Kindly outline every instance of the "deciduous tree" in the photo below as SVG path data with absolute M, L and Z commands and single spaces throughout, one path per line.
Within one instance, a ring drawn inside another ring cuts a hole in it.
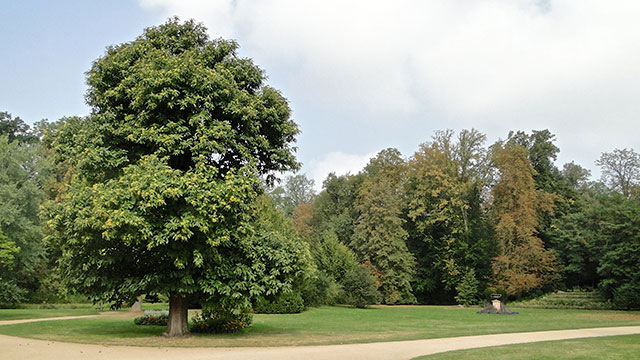
M 610 153 L 602 153 L 600 158 L 596 161 L 596 165 L 600 166 L 602 171 L 602 180 L 610 186 L 613 190 L 621 193 L 626 197 L 630 197 L 635 189 L 640 183 L 640 155 L 632 149 L 616 149 Z
M 142 293 L 165 293 L 169 296 L 170 317 L 167 333 L 170 337 L 187 333 L 187 308 L 189 300 L 196 300 L 206 307 L 239 313 L 249 306 L 249 298 L 266 290 L 275 291 L 286 284 L 283 274 L 265 279 L 264 244 L 251 225 L 258 186 L 257 176 L 296 167 L 292 144 L 299 129 L 291 119 L 287 100 L 276 90 L 264 84 L 265 73 L 250 60 L 237 55 L 238 45 L 233 41 L 209 38 L 204 27 L 191 20 L 183 23 L 174 18 L 162 25 L 146 29 L 136 40 L 107 48 L 106 54 L 95 61 L 87 75 L 89 89 L 86 97 L 93 113 L 78 129 L 62 128 L 52 143 L 60 162 L 72 162 L 73 173 L 65 191 L 46 208 L 53 242 L 63 251 L 61 260 L 69 285 L 90 295 L 96 301 L 112 302 L 116 307 L 131 302 Z
M 419 264 L 414 284 L 415 290 L 421 301 L 432 303 L 453 301 L 456 287 L 461 280 L 467 268 L 478 269 L 479 273 L 486 276 L 489 271 L 489 240 L 488 227 L 480 205 L 487 176 L 486 151 L 483 146 L 486 137 L 475 130 L 463 130 L 455 140 L 453 130 L 437 132 L 432 141 L 422 145 L 409 162 L 406 203 L 408 212 L 410 238 L 409 245 Z
M 23 141 L 19 133 L 28 131 L 29 127 L 10 130 L 19 132 L 0 135 L 0 238 L 0 250 L 3 254 L 0 267 L 0 278 L 1 286 L 6 289 L 5 296 L 1 296 L 0 302 L 11 303 L 25 299 L 37 289 L 39 284 L 39 271 L 44 265 L 45 250 L 39 215 L 39 208 L 43 200 L 41 167 L 41 158 L 37 141 Z
M 380 290 L 384 303 L 388 304 L 416 302 L 410 284 L 413 276 L 415 260 L 406 245 L 408 234 L 403 227 L 405 221 L 402 217 L 402 205 L 406 166 L 402 157 L 397 149 L 387 149 L 382 151 L 370 161 L 364 171 L 365 179 L 360 186 L 355 204 L 355 208 L 358 214 L 351 243 L 351 246 L 361 263 L 369 262 L 375 271 L 379 273 Z
M 548 284 L 557 279 L 558 267 L 555 255 L 544 247 L 542 240 L 536 236 L 539 212 L 553 212 L 553 197 L 548 193 L 536 190 L 533 177 L 535 172 L 527 156 L 527 149 L 511 140 L 505 143 L 497 143 L 493 148 L 494 154 L 493 161 L 499 173 L 497 181 L 492 192 L 492 213 L 495 223 L 495 230 L 499 253 L 493 261 L 493 283 L 496 288 L 506 291 L 510 296 L 519 296 Z

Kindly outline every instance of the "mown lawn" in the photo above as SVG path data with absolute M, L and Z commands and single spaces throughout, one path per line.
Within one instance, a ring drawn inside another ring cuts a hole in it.
M 99 314 L 101 312 L 110 310 L 108 307 L 100 308 L 88 303 L 74 303 L 72 304 L 20 304 L 16 309 L 0 309 L 0 321 L 7 320 L 33 319 L 55 317 L 93 315 Z M 168 303 L 142 303 L 142 310 L 168 310 Z M 126 311 L 126 308 L 119 311 Z
M 163 327 L 133 325 L 134 314 L 123 312 L 92 318 L 0 326 L 0 334 L 51 340 L 90 343 L 150 346 L 261 346 L 331 344 L 421 339 L 499 333 L 631 325 L 640 325 L 640 312 L 530 309 L 519 309 L 520 315 L 498 315 L 476 314 L 477 309 L 439 306 L 380 306 L 367 309 L 358 309 L 347 307 L 328 307 L 314 308 L 300 314 L 286 315 L 255 315 L 254 325 L 236 334 L 203 335 L 199 334 L 183 339 L 166 339 L 159 336 L 164 331 Z
M 15 309 L 0 309 L 0 321 L 7 320 L 30 319 L 56 317 L 86 315 L 94 315 L 100 313 L 94 308 L 88 304 L 70 305 L 66 304 L 60 307 L 53 305 L 56 308 L 46 308 L 48 309 L 37 308 L 42 305 L 29 305 Z
M 450 352 L 420 357 L 413 360 L 449 360 L 458 359 L 473 360 L 477 359 L 516 360 L 534 359 L 539 360 L 553 360 L 576 359 L 592 360 L 613 359 L 626 359 L 633 360 L 640 359 L 640 335 L 621 336 L 607 337 L 554 341 L 483 348 Z

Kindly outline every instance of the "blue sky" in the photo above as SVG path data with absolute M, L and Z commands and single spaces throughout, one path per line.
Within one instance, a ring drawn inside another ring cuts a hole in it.
M 318 187 L 328 172 L 357 172 L 373 154 L 386 147 L 395 147 L 408 157 L 438 129 L 475 128 L 487 134 L 490 143 L 514 130 L 551 129 L 561 150 L 558 166 L 573 160 L 598 174 L 593 163 L 601 152 L 628 146 L 640 151 L 639 128 L 640 58 L 640 6 L 636 1 L 480 0 L 387 1 L 197 0 L 36 1 L 2 1 L 0 76 L 0 109 L 30 122 L 88 113 L 83 97 L 86 87 L 83 74 L 108 45 L 133 40 L 146 27 L 159 24 L 171 15 L 195 19 L 207 25 L 211 36 L 237 39 L 241 46 L 241 55 L 251 57 L 269 74 L 269 84 L 281 90 L 290 101 L 294 117 L 303 132 L 298 140 L 298 157 L 304 164 L 303 171 L 316 180 Z
M 0 78 L 3 84 L 0 88 L 0 108 L 22 118 L 29 123 L 45 118 L 52 120 L 65 116 L 88 113 L 89 109 L 84 102 L 83 96 L 86 89 L 84 72 L 89 69 L 92 61 L 103 54 L 107 45 L 131 40 L 141 33 L 142 29 L 162 21 L 165 16 L 142 10 L 135 1 L 40 1 L 27 0 L 23 1 L 2 1 L 2 21 L 0 25 L 0 39 L 3 49 L 0 61 Z

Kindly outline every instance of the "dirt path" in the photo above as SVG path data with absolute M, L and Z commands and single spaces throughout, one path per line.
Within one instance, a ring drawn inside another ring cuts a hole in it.
M 409 359 L 419 356 L 455 350 L 533 342 L 605 336 L 640 334 L 640 326 L 617 327 L 582 329 L 471 336 L 438 339 L 338 345 L 241 348 L 171 348 L 91 345 L 29 339 L 0 335 L 0 359 L 65 360 L 94 359 L 112 360 L 117 359 L 127 360 L 142 359 L 163 360 L 188 359 L 192 360 L 235 359 L 261 359 L 265 360 L 288 359 L 300 359 L 311 360 L 320 359 L 345 360 L 368 359 L 376 360 L 389 359 Z M 22 322 L 41 321 L 46 319 L 29 319 Z
M 47 321 L 58 320 L 64 320 L 75 319 L 88 318 L 100 316 L 100 313 L 95 315 L 68 316 L 55 317 L 45 318 L 24 319 L 12 320 L 4 320 L 0 321 L 0 326 L 5 325 L 9 325 L 26 323 L 33 322 Z

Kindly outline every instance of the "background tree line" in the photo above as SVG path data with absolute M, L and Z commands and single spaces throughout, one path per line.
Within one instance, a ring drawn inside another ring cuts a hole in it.
M 559 150 L 555 144 L 555 136 L 547 130 L 509 133 L 506 138 L 488 146 L 485 135 L 473 129 L 456 134 L 452 131 L 439 131 L 407 159 L 397 149 L 385 149 L 378 153 L 360 173 L 338 176 L 331 174 L 327 177 L 319 194 L 313 194 L 313 182 L 302 175 L 291 176 L 269 192 L 277 206 L 288 215 L 301 238 L 308 243 L 319 274 L 339 288 L 345 288 L 345 273 L 357 267 L 367 268 L 379 293 L 378 301 L 385 304 L 428 304 L 473 303 L 487 298 L 490 293 L 502 293 L 510 299 L 528 298 L 552 291 L 578 287 L 597 289 L 618 308 L 638 308 L 640 257 L 639 222 L 640 156 L 631 149 L 619 149 L 603 154 L 595 163 L 603 169 L 601 181 L 590 181 L 590 171 L 572 162 L 558 168 L 555 163 Z
M 504 139 L 487 147 L 485 135 L 473 129 L 459 132 L 439 131 L 407 159 L 396 149 L 381 150 L 359 174 L 328 175 L 319 194 L 314 193 L 313 181 L 300 174 L 286 177 L 279 185 L 260 184 L 264 195 L 257 197 L 255 223 L 263 241 L 270 243 L 270 249 L 285 246 L 305 255 L 284 262 L 303 271 L 286 285 L 289 291 L 272 291 L 254 298 L 253 303 L 273 311 L 300 311 L 304 306 L 344 302 L 362 306 L 372 303 L 397 304 L 423 304 L 474 303 L 497 291 L 512 299 L 530 297 L 554 290 L 578 287 L 597 289 L 618 308 L 640 308 L 640 223 L 640 156 L 630 148 L 604 153 L 596 162 L 602 169 L 602 179 L 590 182 L 588 170 L 572 162 L 558 168 L 554 163 L 559 150 L 550 131 L 512 132 Z M 55 150 L 66 138 L 82 131 L 86 118 L 66 118 L 54 123 L 43 121 L 31 126 L 7 113 L 0 113 L 0 197 L 0 303 L 79 300 L 84 294 L 72 295 L 60 270 L 61 250 L 57 243 L 45 240 L 48 231 L 42 219 L 42 205 L 48 200 L 56 200 L 74 168 L 72 156 L 63 161 L 55 159 Z

